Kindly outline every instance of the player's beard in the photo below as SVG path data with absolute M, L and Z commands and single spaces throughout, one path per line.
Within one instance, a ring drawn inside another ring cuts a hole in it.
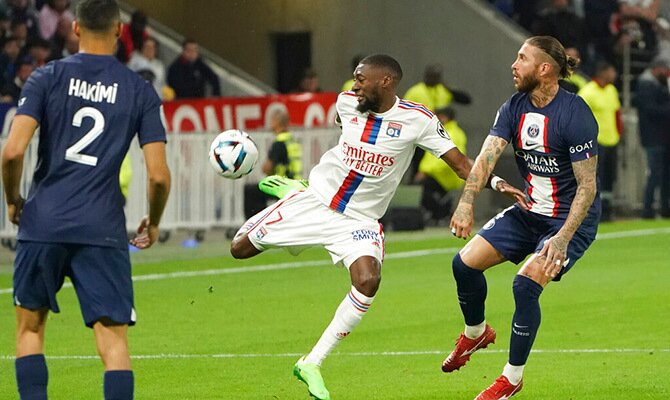
M 379 100 L 380 96 L 376 93 L 372 93 L 368 96 L 364 96 L 364 100 L 358 104 L 356 108 L 358 112 L 365 113 L 369 111 L 378 112 L 380 107 L 380 102 Z
M 519 79 L 519 83 L 517 87 L 518 92 L 525 93 L 529 93 L 539 86 L 539 80 L 535 74 L 529 74 L 529 75 Z

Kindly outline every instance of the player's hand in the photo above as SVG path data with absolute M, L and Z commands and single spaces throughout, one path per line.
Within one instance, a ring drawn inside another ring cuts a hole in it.
M 530 206 L 528 202 L 524 192 L 511 185 L 504 180 L 497 183 L 496 190 L 501 193 L 502 193 L 516 201 L 520 206 L 526 210 L 530 210 Z
M 548 278 L 549 277 L 554 278 L 563 268 L 567 255 L 567 248 L 569 240 L 558 234 L 545 241 L 542 249 L 538 256 L 542 257 L 542 256 L 546 257 L 545 262 L 543 265 L 542 270 Z
M 140 225 L 138 226 L 135 238 L 130 240 L 130 244 L 140 249 L 145 249 L 151 247 L 157 240 L 159 236 L 159 229 L 157 225 L 150 224 L 148 216 L 145 216 L 140 223 Z
M 467 239 L 470 235 L 474 221 L 474 216 L 473 205 L 460 202 L 459 203 L 451 219 L 450 226 L 452 234 L 459 238 Z
M 13 201 L 8 201 L 7 203 L 9 220 L 14 224 L 19 225 L 20 219 L 25 202 L 23 198 L 19 196 L 18 198 Z

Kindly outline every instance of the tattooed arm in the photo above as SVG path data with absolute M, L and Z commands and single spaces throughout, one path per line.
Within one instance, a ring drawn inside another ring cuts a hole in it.
M 567 217 L 565 222 L 556 235 L 546 241 L 539 256 L 547 256 L 543 268 L 547 276 L 554 277 L 562 268 L 567 256 L 567 247 L 573 236 L 585 218 L 595 198 L 597 187 L 596 182 L 597 160 L 597 156 L 571 163 L 578 186 Z
M 500 137 L 494 136 L 488 136 L 484 143 L 481 151 L 470 171 L 462 194 L 457 207 L 452 217 L 450 226 L 455 236 L 466 239 L 469 236 L 474 222 L 474 202 L 480 191 L 484 188 L 488 181 L 489 177 L 508 142 Z

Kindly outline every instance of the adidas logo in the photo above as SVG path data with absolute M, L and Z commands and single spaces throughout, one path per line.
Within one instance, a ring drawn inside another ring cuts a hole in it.
M 355 117 L 353 117 L 350 121 L 350 123 L 356 125 L 358 124 L 358 119 L 356 115 Z

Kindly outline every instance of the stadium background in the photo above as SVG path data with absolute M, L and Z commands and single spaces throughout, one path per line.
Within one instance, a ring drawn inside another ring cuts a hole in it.
M 192 233 L 194 225 L 144 254 L 133 254 L 136 286 L 141 323 L 132 330 L 131 342 L 138 374 L 138 399 L 213 399 L 306 398 L 304 389 L 289 376 L 295 355 L 307 350 L 321 331 L 347 283 L 346 274 L 327 266 L 325 253 L 314 250 L 297 259 L 277 251 L 250 261 L 236 262 L 228 256 L 224 232 L 210 231 L 197 249 L 183 248 L 180 242 Z M 442 63 L 447 83 L 471 93 L 473 104 L 459 108 L 459 120 L 469 136 L 468 153 L 475 156 L 500 104 L 514 91 L 509 66 L 526 34 L 483 2 L 467 0 L 383 1 L 313 1 L 285 0 L 225 1 L 135 0 L 124 3 L 127 11 L 142 7 L 151 17 L 150 27 L 161 33 L 165 62 L 171 62 L 181 37 L 193 37 L 207 50 L 208 62 L 219 66 L 220 75 L 231 79 L 222 83 L 223 94 L 272 93 L 278 82 L 275 41 L 283 35 L 309 32 L 312 64 L 325 91 L 337 91 L 349 76 L 352 55 L 382 52 L 396 56 L 406 72 L 399 93 L 421 80 L 425 64 Z M 665 253 L 670 227 L 667 221 L 641 222 L 626 220 L 602 225 L 605 240 L 598 241 L 567 280 L 542 299 L 547 314 L 527 378 L 532 383 L 518 398 L 569 399 L 604 399 L 608 398 L 669 399 L 670 352 L 667 315 L 669 273 Z M 498 372 L 505 359 L 506 339 L 480 356 L 472 368 L 447 379 L 437 367 L 461 326 L 448 263 L 461 244 L 439 228 L 417 233 L 389 233 L 389 257 L 377 307 L 349 340 L 341 345 L 323 371 L 336 398 L 424 399 L 429 398 L 470 398 Z M 59 299 L 64 313 L 50 316 L 47 351 L 51 356 L 52 399 L 95 398 L 99 392 L 99 367 L 88 331 L 83 329 L 72 289 L 64 289 Z M 12 373 L 13 317 L 10 301 L 12 251 L 0 249 L 0 398 L 16 399 Z M 626 140 L 621 150 L 626 165 L 616 193 L 631 211 L 639 206 L 645 167 L 637 139 L 635 110 L 627 110 Z M 504 339 L 509 335 L 508 323 L 512 308 L 510 285 L 514 267 L 509 264 L 490 274 L 490 317 Z M 501 201 L 487 193 L 478 206 L 480 223 L 502 208 Z M 509 151 L 498 166 L 500 175 L 517 177 Z M 224 193 L 239 193 L 239 189 L 211 175 Z M 211 173 L 203 152 L 200 172 L 189 171 L 192 177 Z M 214 203 L 183 205 L 192 215 Z M 136 165 L 136 193 L 142 193 L 141 163 Z M 269 132 L 255 132 L 261 143 L 271 140 Z M 173 199 L 190 190 L 174 186 Z M 187 146 L 197 160 L 199 145 Z M 205 199 L 210 193 L 188 188 Z M 409 298 L 421 298 L 414 304 L 407 304 Z

